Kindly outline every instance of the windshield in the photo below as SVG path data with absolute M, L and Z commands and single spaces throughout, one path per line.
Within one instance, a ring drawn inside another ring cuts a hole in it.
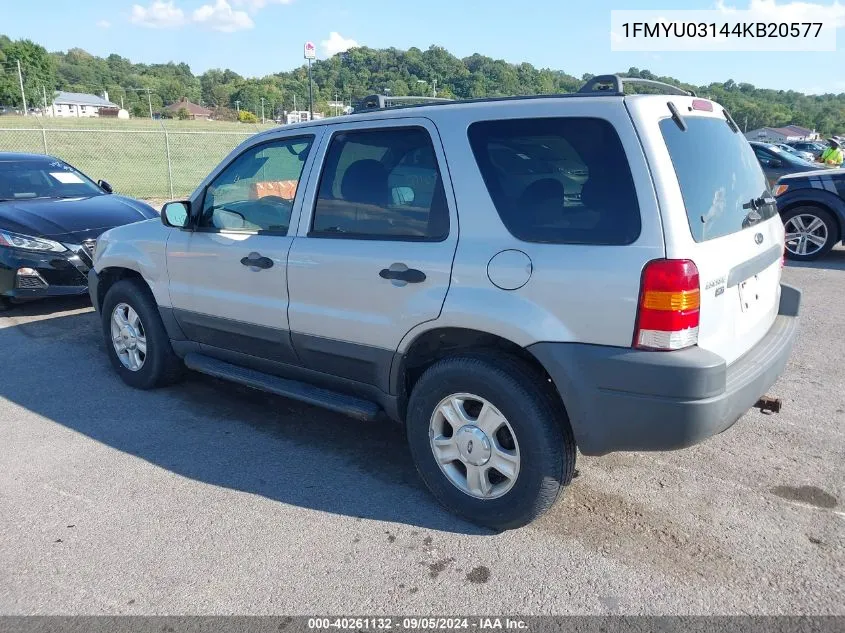
M 67 164 L 57 159 L 46 158 L 42 160 L 0 160 L 0 201 L 21 200 L 44 198 L 68 198 L 87 197 L 105 194 L 102 190 L 83 174 Z
M 765 204 L 761 201 L 770 197 L 765 177 L 753 150 L 742 134 L 732 131 L 725 119 L 706 117 L 685 117 L 687 130 L 681 130 L 673 119 L 667 118 L 659 123 L 678 179 L 692 235 L 698 243 L 737 232 L 755 223 L 772 217 L 777 212 L 774 204 Z M 778 156 L 792 156 L 778 149 Z M 756 214 L 750 214 L 752 206 L 756 208 Z

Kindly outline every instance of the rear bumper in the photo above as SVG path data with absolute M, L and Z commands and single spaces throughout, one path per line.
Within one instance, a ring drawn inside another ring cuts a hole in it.
M 749 352 L 729 366 L 717 355 L 697 347 L 675 352 L 650 352 L 624 348 L 562 343 L 538 343 L 528 348 L 544 366 L 555 383 L 565 403 L 579 448 L 586 455 L 600 455 L 615 451 L 673 450 L 693 445 L 729 428 L 768 390 L 785 369 L 797 332 L 801 292 L 782 284 L 779 313 L 768 333 Z

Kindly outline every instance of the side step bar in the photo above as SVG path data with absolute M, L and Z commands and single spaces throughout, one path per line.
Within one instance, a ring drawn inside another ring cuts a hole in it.
M 376 403 L 321 388 L 305 383 L 282 378 L 256 370 L 235 365 L 192 351 L 185 356 L 184 363 L 190 369 L 207 375 L 237 383 L 251 388 L 271 393 L 328 409 L 351 417 L 361 421 L 371 421 L 376 419 L 381 409 Z

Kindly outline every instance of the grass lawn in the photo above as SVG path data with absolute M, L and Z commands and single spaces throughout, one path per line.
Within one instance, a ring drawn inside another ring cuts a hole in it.
M 116 192 L 139 198 L 171 198 L 164 125 L 169 143 L 174 197 L 186 196 L 236 146 L 251 135 L 273 126 L 206 121 L 152 121 L 148 119 L 131 119 L 127 121 L 112 119 L 55 119 L 35 117 L 1 116 L 0 121 L 0 151 L 44 153 L 46 139 L 47 152 L 70 163 L 95 180 L 104 179 L 112 185 Z

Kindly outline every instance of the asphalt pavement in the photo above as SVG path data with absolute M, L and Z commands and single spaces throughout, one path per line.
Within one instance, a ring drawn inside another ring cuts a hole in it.
M 521 530 L 495 534 L 453 518 L 433 501 L 417 477 L 399 427 L 357 422 L 291 401 L 194 375 L 180 385 L 148 393 L 126 387 L 109 367 L 97 318 L 85 301 L 54 301 L 17 307 L 0 319 L 0 614 L 444 614 L 845 614 L 845 250 L 839 249 L 818 263 L 788 266 L 784 280 L 805 291 L 800 337 L 786 372 L 770 393 L 784 400 L 781 414 L 748 413 L 729 431 L 691 449 L 669 453 L 629 453 L 578 459 L 578 476 L 560 501 L 541 521 Z

